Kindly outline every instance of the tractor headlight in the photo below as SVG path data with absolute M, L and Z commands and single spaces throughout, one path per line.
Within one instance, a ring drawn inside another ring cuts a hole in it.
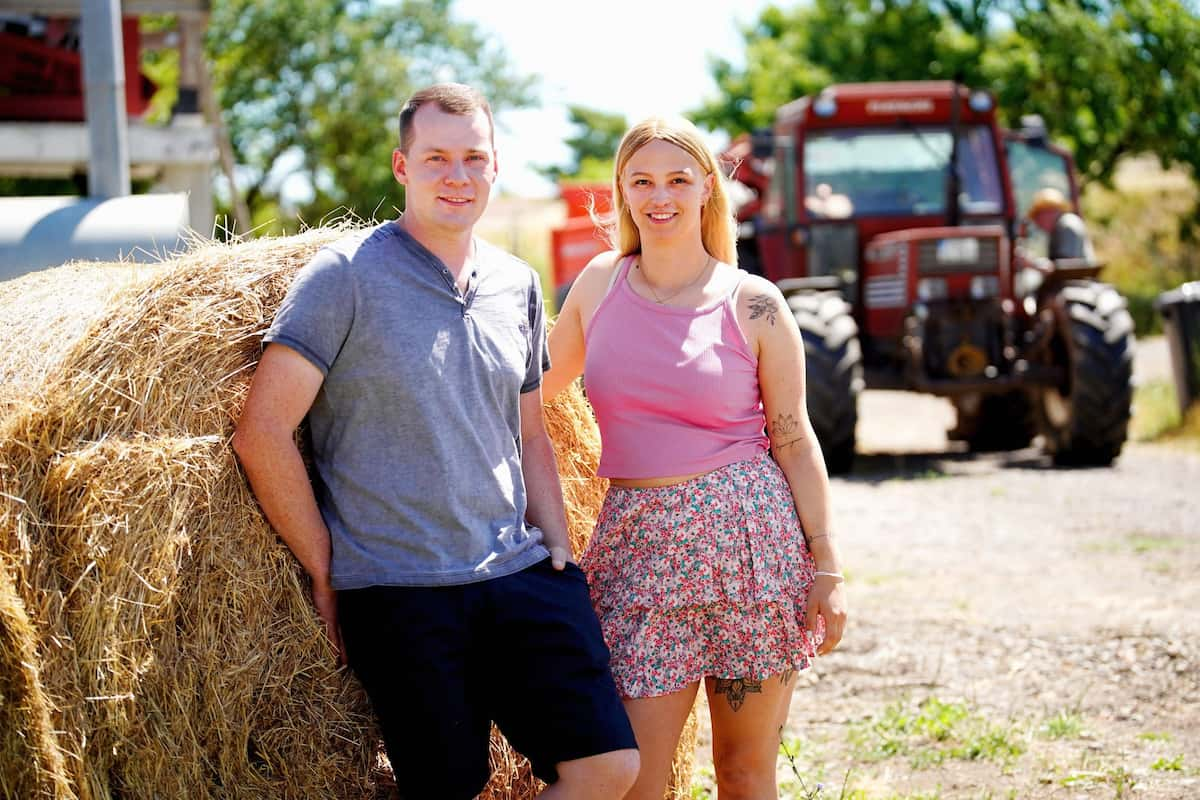
M 983 299 L 996 297 L 999 293 L 999 280 L 997 276 L 993 275 L 979 275 L 971 278 L 970 285 L 970 296 L 974 299 Z
M 948 285 L 945 278 L 933 277 L 927 277 L 918 280 L 917 287 L 917 294 L 919 299 L 926 302 L 932 301 L 943 300 L 948 297 Z

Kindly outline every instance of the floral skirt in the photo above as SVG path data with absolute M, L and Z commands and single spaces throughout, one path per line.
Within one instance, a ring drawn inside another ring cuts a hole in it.
M 814 569 L 785 475 L 768 452 L 678 484 L 653 488 L 610 487 L 581 564 L 589 578 L 592 599 L 612 656 L 611 668 L 623 697 L 640 698 L 670 694 L 705 677 L 760 679 L 792 669 L 805 669 L 817 643 L 803 626 Z

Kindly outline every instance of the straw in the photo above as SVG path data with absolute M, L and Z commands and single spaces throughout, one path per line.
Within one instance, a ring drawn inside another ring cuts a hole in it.
M 228 445 L 261 348 L 261 337 L 296 271 L 323 245 L 353 229 L 339 224 L 284 238 L 203 246 L 133 277 L 125 264 L 55 270 L 21 283 L 0 284 L 1 350 L 27 345 L 33 351 L 4 363 L 9 393 L 0 406 L 0 796 L 25 798 L 384 798 L 394 789 L 368 703 L 351 672 L 338 666 L 310 600 L 304 571 L 266 523 Z M 586 542 L 605 488 L 594 472 L 600 445 L 587 403 L 574 388 L 545 409 L 562 472 L 573 546 L 577 553 Z M 496 776 L 485 797 L 525 798 L 537 791 L 527 763 L 494 736 Z M 71 313 L 61 310 L 66 296 L 82 297 Z M 690 749 L 680 753 L 690 770 Z

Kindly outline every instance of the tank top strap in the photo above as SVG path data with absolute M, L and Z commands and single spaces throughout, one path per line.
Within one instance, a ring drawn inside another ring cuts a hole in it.
M 726 298 L 726 303 L 731 309 L 736 307 L 736 300 L 738 292 L 745 280 L 750 275 L 747 271 L 741 268 L 737 268 L 738 277 L 735 283 Z
M 631 254 L 622 258 L 618 262 L 617 269 L 614 270 L 614 276 L 610 279 L 606 293 L 605 298 L 610 294 L 616 285 L 620 282 L 627 283 L 627 275 L 632 266 L 637 254 Z
M 613 303 L 613 296 L 622 290 L 621 284 L 627 284 L 627 274 L 637 254 L 631 254 L 618 260 L 613 277 L 609 282 L 604 295 L 594 311 L 584 332 L 584 339 L 586 343 L 597 320 L 606 307 Z
M 739 291 L 749 274 L 746 270 L 738 268 L 738 278 L 725 300 L 723 306 L 725 318 L 728 325 L 737 336 L 737 342 L 744 353 L 750 356 L 753 360 L 758 361 L 753 355 L 747 338 L 738 320 L 736 303 Z

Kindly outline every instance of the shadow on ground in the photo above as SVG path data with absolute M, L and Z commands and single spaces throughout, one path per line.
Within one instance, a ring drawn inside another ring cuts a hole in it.
M 974 453 L 964 450 L 877 452 L 857 454 L 851 474 L 838 476 L 843 480 L 855 483 L 875 484 L 893 480 L 923 480 L 954 476 L 987 474 L 1012 469 L 1047 471 L 1072 471 L 1097 468 L 1056 466 L 1049 455 L 1036 446 L 1008 452 Z

